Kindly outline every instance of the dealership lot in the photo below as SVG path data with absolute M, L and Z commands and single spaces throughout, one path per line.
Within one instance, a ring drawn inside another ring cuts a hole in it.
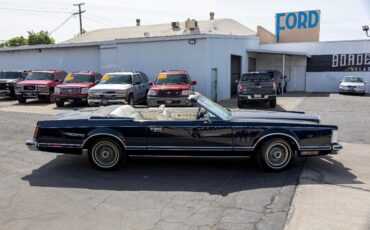
M 134 159 L 123 169 L 113 172 L 100 172 L 91 168 L 85 157 L 32 152 L 26 149 L 24 141 L 31 137 L 37 120 L 48 119 L 58 112 L 64 110 L 71 110 L 73 106 L 57 109 L 54 104 L 45 104 L 38 102 L 32 102 L 26 105 L 20 105 L 14 100 L 0 99 L 0 126 L 1 130 L 0 155 L 0 229 L 92 229 L 272 229 L 281 229 L 285 227 L 292 229 L 307 229 L 331 227 L 339 228 L 367 229 L 370 222 L 368 218 L 369 209 L 370 173 L 367 166 L 370 144 L 370 116 L 370 97 L 351 96 L 332 94 L 288 94 L 278 98 L 277 109 L 296 110 L 320 114 L 323 123 L 339 125 L 339 141 L 344 143 L 345 148 L 340 155 L 307 159 L 299 159 L 289 170 L 279 173 L 268 173 L 260 171 L 250 160 L 218 160 L 190 159 L 184 160 L 162 159 Z M 236 99 L 220 102 L 231 108 L 236 108 Z M 253 108 L 266 109 L 262 104 L 252 104 Z M 350 211 L 352 219 L 345 218 Z

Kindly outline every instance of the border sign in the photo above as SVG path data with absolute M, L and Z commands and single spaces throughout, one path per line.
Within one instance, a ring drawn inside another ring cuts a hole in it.
M 308 58 L 307 65 L 307 72 L 370 72 L 370 53 L 359 53 L 357 54 L 346 54 L 324 55 L 314 55 Z

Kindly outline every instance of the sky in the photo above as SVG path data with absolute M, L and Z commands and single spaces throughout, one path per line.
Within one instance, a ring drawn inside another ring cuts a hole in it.
M 273 32 L 275 31 L 275 14 L 282 12 L 313 10 L 321 9 L 321 24 L 320 41 L 366 39 L 365 33 L 361 30 L 363 25 L 370 25 L 370 0 L 239 0 L 134 0 L 84 0 L 85 4 L 82 8 L 87 11 L 83 14 L 83 26 L 85 30 L 90 31 L 101 28 L 127 26 L 134 26 L 136 18 L 140 18 L 142 23 L 146 25 L 161 23 L 169 23 L 173 21 L 184 21 L 188 18 L 203 20 L 209 19 L 209 12 L 214 11 L 216 18 L 231 18 L 254 30 L 260 25 Z M 78 9 L 72 4 L 80 2 L 77 0 L 0 0 L 0 41 L 21 35 L 26 36 L 28 31 L 38 31 L 42 30 L 53 31 L 52 35 L 58 43 L 67 40 L 79 33 L 79 22 L 77 16 L 70 15 Z M 64 25 L 62 22 L 71 17 Z

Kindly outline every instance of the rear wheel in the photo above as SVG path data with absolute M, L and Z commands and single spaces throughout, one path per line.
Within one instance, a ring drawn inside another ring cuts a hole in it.
M 276 106 L 276 99 L 276 98 L 269 101 L 269 105 L 271 108 L 275 108 Z
M 26 103 L 27 99 L 27 98 L 20 96 L 22 97 L 18 97 L 18 102 L 22 104 Z
M 238 105 L 238 108 L 243 108 L 244 106 L 244 102 L 243 101 L 238 99 L 238 103 L 237 101 Z
M 98 169 L 107 171 L 116 169 L 126 160 L 126 156 L 123 149 L 119 143 L 115 140 L 110 138 L 100 138 L 95 140 L 89 148 L 88 157 L 90 163 L 94 167 Z
M 266 169 L 272 171 L 278 171 L 286 169 L 292 161 L 294 153 L 291 145 L 285 140 L 281 138 L 272 138 L 264 142 L 259 149 L 256 158 L 257 158 L 257 162 L 262 169 Z
M 57 108 L 58 107 L 64 107 L 64 101 L 56 101 Z

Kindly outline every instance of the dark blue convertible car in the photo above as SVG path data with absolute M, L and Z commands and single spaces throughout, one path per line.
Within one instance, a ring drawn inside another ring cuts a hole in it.
M 84 109 L 60 114 L 53 120 L 39 121 L 35 130 L 33 139 L 26 142 L 30 149 L 50 152 L 82 154 L 86 153 L 91 164 L 98 169 L 107 170 L 114 169 L 126 161 L 128 157 L 149 156 L 214 156 L 230 157 L 239 156 L 253 156 L 261 167 L 269 170 L 276 171 L 284 169 L 292 162 L 295 157 L 334 154 L 343 147 L 337 143 L 337 126 L 321 125 L 319 117 L 298 112 L 285 112 L 242 110 L 229 110 L 217 104 L 200 94 L 196 93 L 189 96 L 197 107 L 187 108 L 167 108 L 163 105 L 157 108 L 137 108 L 127 105 L 118 105 L 106 107 Z

